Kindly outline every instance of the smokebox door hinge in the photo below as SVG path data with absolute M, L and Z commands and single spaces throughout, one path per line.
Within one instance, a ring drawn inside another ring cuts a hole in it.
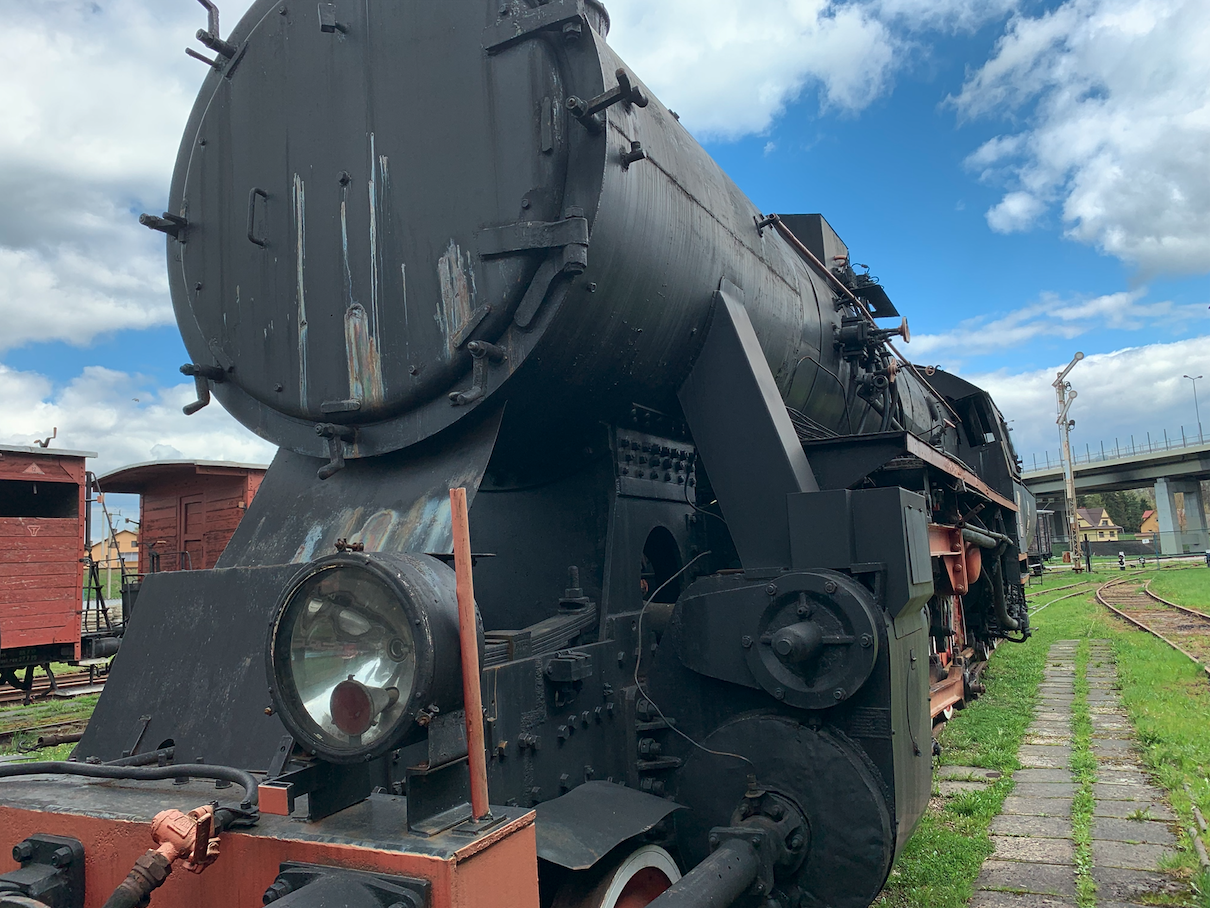
M 553 0 L 534 9 L 517 14 L 513 7 L 501 3 L 502 14 L 496 24 L 487 28 L 484 37 L 484 48 L 490 54 L 494 54 L 526 40 L 543 31 L 557 29 L 562 30 L 564 26 L 579 24 L 581 33 L 588 23 L 584 0 Z

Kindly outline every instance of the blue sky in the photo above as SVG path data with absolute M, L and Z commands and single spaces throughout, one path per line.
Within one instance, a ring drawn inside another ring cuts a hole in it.
M 762 211 L 823 213 L 909 319 L 914 339 L 904 353 L 984 382 L 997 396 L 1025 458 L 1055 447 L 1053 375 L 1078 348 L 1090 356 L 1070 377 L 1082 394 L 1075 408 L 1077 444 L 1195 426 L 1189 374 L 1210 372 L 1210 59 L 1210 4 L 1199 0 L 690 0 L 613 0 L 611 42 L 636 73 L 683 121 Z M 97 470 L 173 456 L 266 462 L 273 450 L 214 407 L 188 421 L 178 413 L 192 389 L 176 371 L 185 358 L 168 306 L 161 242 L 134 222 L 141 211 L 161 211 L 180 132 L 203 72 L 180 52 L 205 16 L 192 0 L 9 0 L 4 12 L 11 56 L 0 67 L 0 91 L 11 100 L 0 139 L 0 325 L 0 443 L 26 443 L 58 426 L 63 445 L 99 451 Z M 248 3 L 221 3 L 225 32 Z

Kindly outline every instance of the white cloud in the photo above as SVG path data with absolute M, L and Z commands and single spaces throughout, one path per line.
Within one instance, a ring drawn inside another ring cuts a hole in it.
M 990 227 L 997 232 L 1008 233 L 1026 230 L 1033 226 L 1034 221 L 1045 211 L 1046 206 L 1041 200 L 1027 192 L 1010 192 L 995 206 L 987 212 L 987 220 Z
M 88 467 L 99 474 L 133 463 L 164 459 L 194 459 L 268 463 L 277 449 L 245 429 L 215 403 L 189 418 L 180 409 L 195 398 L 193 383 L 161 388 L 152 386 L 146 378 L 92 365 L 61 388 L 42 375 L 0 367 L 0 443 L 28 445 L 58 429 L 54 447 L 97 452 L 99 456 Z
M 1019 4 L 1018 0 L 875 0 L 873 6 L 882 18 L 914 30 L 923 30 L 927 29 L 952 32 L 970 32 L 988 21 L 1000 18 L 1017 8 Z
M 919 362 L 926 356 L 934 360 L 963 359 L 970 356 L 1007 350 L 1041 337 L 1075 338 L 1091 330 L 1137 330 L 1153 326 L 1159 319 L 1174 328 L 1206 319 L 1206 307 L 1202 304 L 1180 306 L 1170 301 L 1143 302 L 1147 288 L 1115 293 L 1095 297 L 1065 300 L 1053 294 L 1044 294 L 1039 301 L 1006 314 L 980 316 L 965 320 L 952 330 L 934 335 L 922 334 L 913 336 L 910 353 Z
M 1108 353 L 1088 355 L 1068 376 L 1078 395 L 1069 415 L 1077 421 L 1072 433 L 1073 449 L 1082 455 L 1086 449 L 1098 453 L 1102 442 L 1111 450 L 1116 442 L 1128 447 L 1133 434 L 1136 444 L 1145 445 L 1149 431 L 1153 439 L 1161 440 L 1166 429 L 1170 438 L 1179 439 L 1182 426 L 1189 436 L 1198 433 L 1191 383 L 1181 375 L 1210 375 L 1210 337 L 1200 337 L 1171 343 L 1128 348 Z M 1035 371 L 1016 373 L 1005 370 L 982 374 L 963 374 L 965 378 L 989 391 L 1007 419 L 1012 420 L 1013 441 L 1028 470 L 1032 468 L 1034 453 L 1042 464 L 1048 450 L 1053 463 L 1058 457 L 1055 391 L 1051 384 L 1067 362 Z M 1210 410 L 1203 417 L 1206 429 L 1210 431 Z
M 4 5 L 5 61 L 0 70 L 0 97 L 4 98 L 3 125 L 0 129 L 0 307 L 0 350 L 43 339 L 82 344 L 109 330 L 155 326 L 170 321 L 162 237 L 137 225 L 140 211 L 159 212 L 166 199 L 177 146 L 205 66 L 184 56 L 181 49 L 205 21 L 205 11 L 195 3 L 112 0 L 103 5 L 83 0 L 9 0 Z
M 809 89 L 817 90 L 822 106 L 843 111 L 861 110 L 887 88 L 895 62 L 896 37 L 868 6 L 816 0 L 765 0 L 759 3 L 738 3 L 733 0 L 613 0 L 608 4 L 613 22 L 609 40 L 613 47 L 665 104 L 678 111 L 687 127 L 703 138 L 732 139 L 766 130 L 785 107 Z
M 1048 206 L 1057 205 L 1069 236 L 1140 267 L 1145 274 L 1210 271 L 1210 53 L 1210 4 L 1202 0 L 1069 0 L 1047 14 L 1014 17 L 991 59 L 969 77 L 955 104 L 967 116 L 1026 113 L 1028 124 L 1024 131 L 991 139 L 967 159 L 977 170 L 998 165 L 1002 171 L 984 171 L 985 179 L 1008 178 L 1009 192 L 987 215 L 993 230 L 1027 230 Z

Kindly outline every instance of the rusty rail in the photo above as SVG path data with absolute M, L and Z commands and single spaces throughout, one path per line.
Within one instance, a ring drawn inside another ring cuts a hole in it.
M 1210 667 L 1178 644 L 1153 628 L 1115 607 L 1104 598 L 1102 591 L 1125 582 L 1130 578 L 1124 577 L 1108 582 L 1097 589 L 1095 595 L 1097 600 L 1112 612 L 1136 627 L 1156 637 L 1195 663 L 1210 677 Z M 1205 620 L 1210 624 L 1210 616 L 1181 607 L 1183 611 L 1187 611 Z M 1146 590 L 1143 591 L 1153 598 L 1166 604 L 1170 604 Z

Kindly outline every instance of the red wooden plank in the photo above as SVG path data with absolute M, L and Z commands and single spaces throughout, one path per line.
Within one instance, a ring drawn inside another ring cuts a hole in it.
M 81 531 L 81 521 L 75 519 L 41 518 L 21 517 L 23 518 L 0 518 L 0 539 L 17 538 L 33 538 L 33 539 L 70 537 L 79 535 Z M 0 541 L 0 546 L 7 544 Z

